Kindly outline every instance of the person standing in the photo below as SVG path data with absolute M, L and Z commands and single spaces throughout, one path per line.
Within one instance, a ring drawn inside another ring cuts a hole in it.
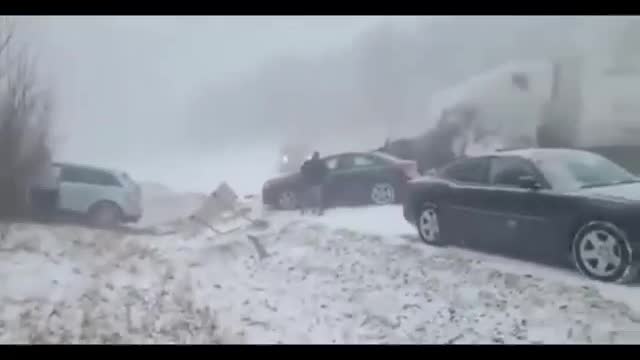
M 320 159 L 320 155 L 317 151 L 313 153 L 311 158 L 303 163 L 301 169 L 303 192 L 301 207 L 301 213 L 304 214 L 308 210 L 315 212 L 319 215 L 323 215 L 325 204 L 324 191 L 325 181 L 329 171 L 325 162 Z

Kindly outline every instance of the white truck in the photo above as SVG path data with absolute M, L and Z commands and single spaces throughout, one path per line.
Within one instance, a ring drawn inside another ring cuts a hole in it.
M 489 147 L 505 147 L 528 146 L 526 138 L 543 147 L 573 147 L 590 149 L 608 157 L 635 172 L 640 173 L 640 93 L 640 63 L 630 56 L 622 58 L 605 53 L 557 60 L 509 64 L 471 79 L 434 97 L 433 107 L 442 111 L 454 112 L 460 108 L 473 108 L 476 118 L 473 126 L 460 142 L 467 144 L 462 151 L 459 145 L 456 151 L 468 153 Z
M 576 30 L 576 46 L 566 51 L 569 55 L 552 57 L 542 54 L 538 60 L 511 62 L 480 74 L 431 97 L 426 123 L 429 130 L 421 136 L 393 141 L 387 151 L 397 156 L 419 161 L 423 170 L 443 165 L 447 158 L 501 148 L 531 146 L 584 148 L 600 153 L 640 175 L 640 132 L 640 121 L 636 118 L 640 110 L 640 48 L 636 40 L 640 32 L 640 17 L 622 17 L 611 20 L 604 17 L 597 21 L 585 21 L 585 26 Z M 473 114 L 470 127 L 463 125 L 464 131 L 455 135 L 454 139 L 443 139 L 438 133 L 450 123 L 467 123 L 469 113 Z M 428 155 L 443 146 L 449 146 L 452 154 L 433 159 Z M 407 151 L 397 151 L 395 144 L 409 149 L 410 155 L 404 155 Z
M 459 156 L 464 153 L 475 152 L 485 149 L 490 150 L 496 147 L 511 147 L 521 145 L 522 139 L 535 139 L 536 129 L 544 114 L 544 109 L 550 98 L 552 83 L 552 65 L 547 61 L 506 64 L 493 70 L 479 75 L 437 94 L 432 98 L 430 108 L 435 121 L 459 121 L 471 112 L 473 119 L 471 127 L 452 144 L 455 153 Z

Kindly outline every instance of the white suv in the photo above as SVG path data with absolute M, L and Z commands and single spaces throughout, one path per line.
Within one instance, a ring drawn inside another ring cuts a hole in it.
M 89 166 L 60 163 L 53 165 L 60 169 L 60 173 L 58 208 L 64 214 L 86 217 L 92 225 L 104 227 L 113 226 L 123 222 L 137 222 L 142 216 L 141 188 L 126 173 Z

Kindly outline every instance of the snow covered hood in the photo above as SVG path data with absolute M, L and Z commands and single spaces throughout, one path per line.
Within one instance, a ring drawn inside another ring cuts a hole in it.
M 623 201 L 636 201 L 640 202 L 640 183 L 632 183 L 630 184 L 625 184 L 592 188 L 582 189 L 575 192 L 576 194 L 585 195 Z

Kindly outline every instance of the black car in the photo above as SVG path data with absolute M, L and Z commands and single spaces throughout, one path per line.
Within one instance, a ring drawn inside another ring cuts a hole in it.
M 327 165 L 329 172 L 325 187 L 326 205 L 331 206 L 367 204 L 371 203 L 381 205 L 399 202 L 402 198 L 408 180 L 418 176 L 416 162 L 403 160 L 379 152 L 363 153 L 351 152 L 326 157 L 322 159 Z M 298 171 L 294 173 L 269 180 L 264 184 L 262 192 L 263 203 L 282 209 L 289 210 L 297 208 L 300 193 L 303 189 L 301 173 Z
M 628 282 L 634 279 L 638 269 L 640 245 L 640 180 L 622 167 L 599 155 L 588 151 L 565 149 L 526 149 L 498 152 L 484 156 L 459 159 L 425 177 L 410 181 L 404 207 L 404 216 L 410 222 L 416 225 L 419 235 L 424 242 L 435 245 L 454 244 L 549 261 L 566 262 L 569 257 L 582 274 L 593 279 L 610 282 Z

